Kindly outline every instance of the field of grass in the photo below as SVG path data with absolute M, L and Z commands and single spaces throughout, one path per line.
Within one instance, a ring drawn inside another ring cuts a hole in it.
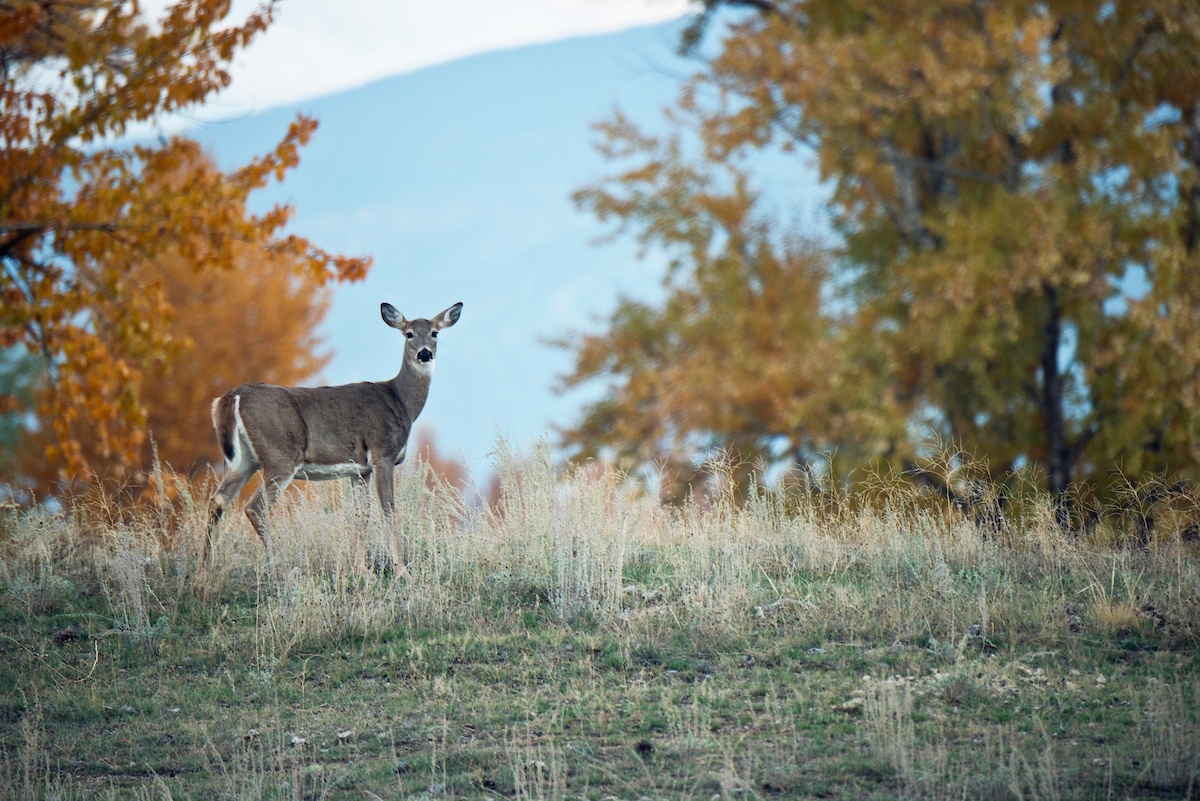
M 242 514 L 229 515 L 209 566 L 196 564 L 206 513 L 200 497 L 97 524 L 95 515 L 0 514 L 0 798 L 282 799 L 506 798 L 531 799 L 968 798 L 997 799 L 1188 798 L 1200 796 L 1200 565 L 1195 544 L 1165 534 L 1138 551 L 1059 533 L 1044 502 L 1024 501 L 997 527 L 985 528 L 909 493 L 880 493 L 873 503 L 832 502 L 818 494 L 758 494 L 749 502 L 669 508 L 594 470 L 558 477 L 544 445 L 527 457 L 499 448 L 499 507 L 473 507 L 418 468 L 398 476 L 396 519 L 389 526 L 338 482 L 307 487 L 275 511 L 276 554 L 268 561 Z

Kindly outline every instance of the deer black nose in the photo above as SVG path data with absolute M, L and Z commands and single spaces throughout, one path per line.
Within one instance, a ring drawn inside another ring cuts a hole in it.
M 417 357 L 418 361 L 423 363 L 428 362 L 433 360 L 433 354 L 430 350 L 423 348 L 418 352 Z

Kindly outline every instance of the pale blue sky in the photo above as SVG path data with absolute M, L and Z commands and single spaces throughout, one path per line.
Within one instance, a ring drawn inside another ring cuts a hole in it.
M 409 317 L 431 316 L 459 300 L 465 304 L 459 324 L 442 335 L 431 396 L 419 423 L 435 427 L 440 448 L 464 456 L 473 470 L 483 475 L 497 428 L 524 444 L 550 424 L 568 424 L 599 387 L 561 397 L 550 392 L 556 376 L 570 369 L 570 355 L 544 344 L 571 329 L 596 329 L 599 317 L 611 311 L 620 292 L 649 300 L 661 295 L 662 253 L 638 261 L 636 244 L 626 238 L 598 247 L 594 242 L 608 231 L 572 205 L 570 194 L 611 170 L 594 150 L 591 125 L 619 108 L 654 129 L 693 65 L 674 55 L 681 23 L 675 22 L 473 56 L 219 124 L 202 125 L 192 131 L 229 168 L 277 143 L 298 110 L 318 117 L 321 126 L 289 180 L 258 201 L 289 200 L 296 208 L 294 230 L 334 252 L 373 255 L 376 264 L 365 283 L 338 287 L 324 333 L 335 357 L 323 376 L 328 384 L 387 379 L 397 372 L 401 342 L 379 318 L 379 302 L 387 300 Z M 804 160 L 791 156 L 772 162 L 768 171 L 782 201 L 803 218 L 824 196 Z

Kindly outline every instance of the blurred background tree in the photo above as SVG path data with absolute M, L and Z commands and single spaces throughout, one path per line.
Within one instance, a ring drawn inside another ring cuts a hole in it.
M 620 196 L 601 188 L 582 190 L 576 198 L 604 218 L 638 226 L 642 245 L 666 247 L 677 254 L 667 277 L 668 298 L 661 308 L 622 298 L 607 330 L 559 342 L 576 350 L 576 370 L 561 382 L 563 392 L 601 374 L 615 378 L 607 397 L 589 406 L 578 426 L 566 433 L 579 459 L 614 455 L 625 467 L 651 465 L 662 474 L 667 495 L 677 497 L 704 482 L 705 474 L 697 469 L 697 456 L 717 452 L 732 459 L 743 476 L 782 459 L 806 467 L 816 455 L 840 447 L 839 465 L 869 456 L 874 442 L 889 423 L 871 404 L 882 400 L 875 378 L 860 367 L 878 357 L 863 353 L 861 363 L 846 363 L 842 357 L 856 344 L 844 341 L 840 320 L 823 303 L 823 288 L 830 279 L 832 259 L 819 243 L 800 237 L 773 234 L 773 227 L 753 217 L 758 197 L 749 190 L 747 176 L 731 163 L 694 164 L 684 160 L 678 137 L 662 142 L 644 137 L 621 117 L 602 127 L 613 157 L 639 154 L 649 159 L 618 180 L 630 191 Z
M 355 280 L 364 276 L 370 261 L 328 254 L 300 237 L 282 233 L 292 210 L 279 205 L 258 216 L 247 211 L 246 196 L 292 169 L 317 123 L 299 116 L 275 150 L 229 173 L 215 168 L 195 142 L 180 135 L 153 145 L 128 143 L 120 138 L 135 124 L 147 128 L 165 115 L 192 107 L 229 84 L 228 64 L 271 22 L 276 3 L 267 2 L 240 24 L 228 24 L 228 0 L 179 0 L 152 26 L 139 15 L 137 3 L 118 0 L 17 0 L 0 4 L 0 141 L 0 348 L 17 353 L 4 364 L 22 364 L 20 353 L 35 354 L 43 377 L 3 387 L 5 421 L 18 420 L 44 438 L 45 458 L 63 481 L 87 481 L 102 467 L 136 468 L 144 463 L 150 413 L 142 385 L 148 370 L 170 371 L 169 363 L 189 345 L 188 334 L 205 347 L 212 332 L 196 337 L 183 319 L 173 326 L 179 289 L 200 293 L 242 281 L 267 280 L 259 271 L 286 270 L 289 286 L 320 286 L 331 280 Z M 288 350 L 281 364 L 309 345 L 272 342 Z M 154 415 L 184 422 L 179 411 L 156 407 Z M 207 373 L 215 362 L 201 355 Z M 163 405 L 184 398 L 167 394 Z M 164 428 L 158 436 L 174 442 Z
M 654 307 L 623 301 L 602 331 L 567 339 L 577 361 L 563 388 L 604 379 L 608 390 L 563 437 L 579 456 L 609 450 L 631 467 L 668 459 L 694 467 L 716 446 L 768 463 L 805 464 L 826 451 L 841 479 L 862 467 L 904 469 L 934 440 L 952 443 L 983 460 L 998 481 L 1023 465 L 1037 465 L 1065 517 L 1072 487 L 1107 493 L 1118 481 L 1167 474 L 1196 478 L 1200 455 L 1200 7 L 1185 0 L 1122 2 L 980 0 L 707 0 L 682 41 L 694 54 L 714 30 L 721 39 L 669 113 L 676 132 L 665 140 L 647 136 L 619 115 L 601 128 L 607 156 L 630 167 L 577 194 L 579 204 L 675 255 L 665 304 Z M 830 205 L 839 244 L 798 246 L 754 194 L 745 155 L 774 147 L 812 155 L 834 190 Z M 723 5 L 743 10 L 718 17 Z
M 4 406 L 0 408 L 0 475 L 13 476 L 16 470 L 18 450 L 26 436 L 28 422 L 21 410 L 32 405 L 34 398 L 34 391 L 40 371 L 36 358 L 30 355 L 22 348 L 0 349 L 0 396 L 4 401 Z M 0 500 L 5 500 L 1 494 Z

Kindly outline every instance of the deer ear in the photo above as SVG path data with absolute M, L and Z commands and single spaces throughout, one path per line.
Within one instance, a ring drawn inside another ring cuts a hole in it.
M 381 303 L 381 314 L 382 318 L 387 325 L 396 328 L 403 328 L 406 322 L 402 314 L 394 307 L 390 303 Z
M 447 328 L 453 326 L 458 320 L 460 316 L 463 304 L 460 301 L 444 311 L 432 320 L 437 329 Z

